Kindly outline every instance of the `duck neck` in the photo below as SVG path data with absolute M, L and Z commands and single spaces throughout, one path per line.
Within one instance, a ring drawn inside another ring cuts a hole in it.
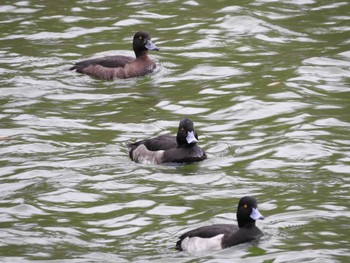
M 182 138 L 182 137 L 177 135 L 177 143 L 179 148 L 188 148 L 192 147 L 196 145 L 196 143 L 194 143 L 188 144 L 186 140 L 187 139 Z
M 147 50 L 144 50 L 140 51 L 135 51 L 135 54 L 136 58 L 147 57 L 147 52 L 148 54 Z
M 252 221 L 244 222 L 238 222 L 239 229 L 240 228 L 244 227 L 248 228 L 256 226 L 255 225 L 255 220 L 250 220 Z

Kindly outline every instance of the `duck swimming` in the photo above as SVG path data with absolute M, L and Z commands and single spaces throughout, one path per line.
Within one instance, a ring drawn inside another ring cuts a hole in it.
M 133 48 L 136 58 L 128 56 L 117 55 L 115 56 L 108 56 L 100 58 L 86 60 L 78 62 L 72 67 L 70 69 L 80 73 L 85 74 L 98 79 L 107 80 L 112 80 L 116 78 L 122 79 L 143 76 L 152 72 L 156 68 L 156 64 L 148 56 L 148 50 L 159 50 L 157 46 L 152 43 L 150 34 L 144 31 L 139 31 L 134 35 L 133 42 Z
M 260 238 L 263 234 L 260 229 L 255 226 L 255 221 L 264 218 L 258 210 L 256 198 L 247 196 L 240 199 L 237 209 L 237 216 L 238 226 L 231 224 L 216 224 L 208 226 L 203 226 L 185 233 L 180 236 L 176 244 L 176 249 L 182 251 L 187 251 L 191 253 L 196 252 L 209 250 L 218 250 L 254 240 Z
M 198 140 L 198 136 L 193 124 L 192 120 L 188 118 L 184 118 L 179 124 L 177 135 L 175 136 L 168 134 L 149 139 L 143 140 L 133 143 L 128 143 L 127 145 L 129 152 L 130 158 L 136 162 L 141 163 L 151 163 L 155 164 L 170 163 L 188 163 L 201 161 L 207 158 L 206 154 L 197 144 Z

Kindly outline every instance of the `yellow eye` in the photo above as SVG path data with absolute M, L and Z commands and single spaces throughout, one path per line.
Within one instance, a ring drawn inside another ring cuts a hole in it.
M 141 36 L 139 36 L 140 41 L 142 39 L 144 38 Z
M 243 205 L 244 208 L 248 208 L 248 205 L 246 204 Z

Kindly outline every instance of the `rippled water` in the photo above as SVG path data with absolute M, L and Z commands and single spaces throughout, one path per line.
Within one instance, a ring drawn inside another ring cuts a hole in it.
M 0 231 L 0 262 L 23 262 L 37 260 L 59 262 L 348 262 L 350 255 L 349 243 L 350 105 L 350 5 L 348 1 L 303 0 L 289 1 L 258 0 L 254 1 L 68 1 L 4 1 L 0 4 L 0 95 L 0 178 L 1 182 Z M 260 242 L 244 244 L 218 252 L 193 255 L 173 250 L 177 237 L 186 230 L 207 224 L 235 222 L 235 210 L 238 199 L 245 195 L 257 196 L 260 210 L 267 218 L 257 224 L 265 234 Z M 179 120 L 187 115 L 195 121 L 201 145 L 208 152 L 208 159 L 200 163 L 176 167 L 135 164 L 129 159 L 125 142 L 167 133 L 175 133 Z M 78 59 L 118 53 L 132 55 L 130 42 L 134 33 L 141 29 L 148 30 L 161 50 L 151 54 L 158 64 L 157 72 L 143 78 L 106 82 L 92 79 L 66 70 Z

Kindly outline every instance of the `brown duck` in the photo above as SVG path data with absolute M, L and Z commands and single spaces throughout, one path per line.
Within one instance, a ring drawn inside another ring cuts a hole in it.
M 150 34 L 144 31 L 139 31 L 134 35 L 133 42 L 133 49 L 137 58 L 126 56 L 118 55 L 86 60 L 78 62 L 72 67 L 70 69 L 80 73 L 85 74 L 98 79 L 107 80 L 112 80 L 116 78 L 122 79 L 143 76 L 152 72 L 156 68 L 156 64 L 149 58 L 147 54 L 149 50 L 159 50 L 157 46 L 152 43 L 150 36 Z

